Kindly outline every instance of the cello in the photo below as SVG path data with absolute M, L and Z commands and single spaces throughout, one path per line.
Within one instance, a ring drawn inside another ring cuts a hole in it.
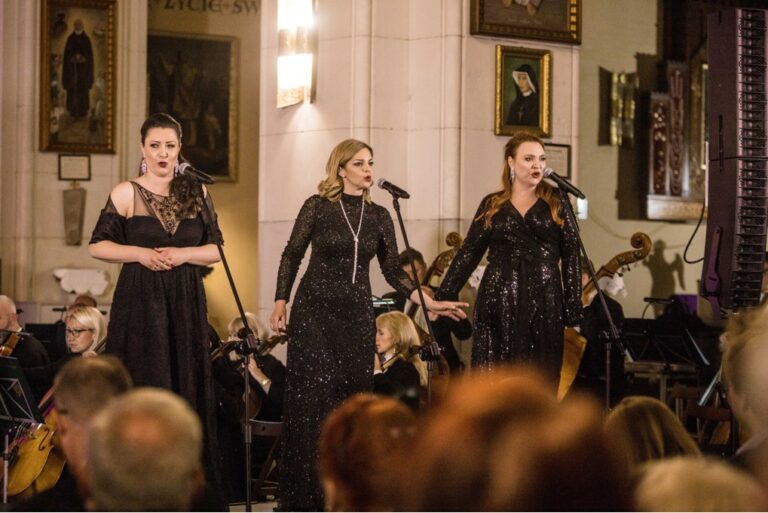
M 55 389 L 52 385 L 37 405 L 43 417 L 43 422 L 20 427 L 9 450 L 11 451 L 11 460 L 8 478 L 8 496 L 23 501 L 28 499 L 37 494 L 54 487 L 60 478 L 66 463 L 66 459 L 60 443 L 57 425 L 58 414 L 53 400 Z M 106 337 L 92 349 L 97 353 L 101 352 L 106 342 Z
M 564 335 L 563 365 L 561 369 L 560 380 L 557 397 L 561 399 L 567 394 L 577 374 L 588 340 L 571 327 L 566 327 Z M 644 259 L 650 253 L 652 246 L 651 238 L 646 234 L 641 232 L 637 232 L 632 235 L 630 242 L 634 250 L 626 251 L 618 254 L 594 273 L 598 281 L 604 277 L 612 278 L 618 272 L 623 269 L 629 270 L 629 265 Z M 591 294 L 596 288 L 595 282 L 591 278 L 582 288 L 581 301 L 583 306 L 588 306 Z

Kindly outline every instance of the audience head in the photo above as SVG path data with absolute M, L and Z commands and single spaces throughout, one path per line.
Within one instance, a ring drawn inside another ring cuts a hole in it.
M 768 430 L 768 406 L 765 406 L 767 399 L 763 391 L 762 383 L 748 378 L 754 374 L 749 371 L 753 362 L 764 365 L 768 362 L 768 356 L 762 349 L 768 341 L 768 305 L 731 315 L 725 334 L 722 361 L 722 377 L 728 391 L 728 401 L 734 414 L 745 428 L 751 433 Z
M 414 323 L 411 318 L 399 311 L 392 311 L 379 315 L 376 319 L 377 332 L 376 337 L 376 350 L 378 354 L 395 355 L 403 353 L 406 360 L 414 364 L 420 376 L 420 385 L 426 386 L 427 373 L 426 366 L 417 353 L 412 355 L 410 350 L 420 345 L 420 339 Z
M 78 306 L 71 309 L 66 322 L 66 339 L 67 345 L 72 353 L 80 354 L 89 351 L 93 351 L 106 337 L 107 326 L 106 321 L 101 313 L 97 308 L 88 306 Z
M 645 465 L 635 490 L 635 501 L 639 511 L 763 511 L 768 505 L 764 491 L 754 477 L 724 462 L 706 458 L 677 457 L 664 460 L 658 460 Z
M 397 472 L 404 451 L 416 430 L 416 416 L 408 407 L 395 399 L 365 394 L 359 394 L 351 397 L 329 415 L 324 423 L 319 444 L 319 468 L 326 499 L 326 511 L 384 511 L 391 507 Z
M 90 421 L 113 398 L 126 392 L 132 387 L 132 381 L 125 367 L 116 357 L 108 355 L 94 358 L 74 358 L 64 364 L 54 378 L 54 400 L 58 416 L 57 421 L 62 447 L 70 468 L 77 479 L 82 483 L 86 480 L 85 469 L 86 459 L 87 428 Z
M 0 330 L 18 331 L 21 328 L 18 322 L 16 305 L 11 298 L 5 295 L 0 295 Z
M 643 463 L 653 460 L 683 455 L 698 456 L 702 455 L 694 440 L 669 407 L 657 399 L 645 396 L 630 396 L 624 398 L 610 413 L 605 422 L 605 429 L 609 437 L 614 438 L 621 448 L 630 468 L 634 471 Z
M 123 395 L 112 402 L 93 419 L 90 429 L 88 445 L 88 466 L 94 509 L 110 511 L 180 511 L 189 510 L 192 499 L 202 481 L 201 455 L 202 447 L 202 430 L 199 418 L 183 399 L 164 389 L 140 388 Z
M 444 400 L 429 413 L 414 442 L 420 456 L 410 463 L 400 491 L 404 502 L 397 507 L 415 511 L 463 510 L 467 511 L 500 510 L 516 511 L 565 510 L 626 510 L 631 508 L 631 493 L 626 469 L 611 442 L 600 429 L 601 409 L 588 398 L 573 397 L 559 404 L 549 383 L 536 372 L 524 369 L 510 370 L 497 369 L 489 373 L 471 375 L 459 381 Z

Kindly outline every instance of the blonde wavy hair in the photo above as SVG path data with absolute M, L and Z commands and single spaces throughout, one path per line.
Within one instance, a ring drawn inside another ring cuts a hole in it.
M 526 132 L 516 132 L 508 141 L 505 146 L 504 159 L 504 166 L 501 178 L 502 184 L 502 190 L 498 192 L 492 197 L 486 210 L 478 216 L 476 220 L 484 218 L 484 227 L 489 230 L 493 218 L 505 203 L 511 199 L 514 181 L 508 161 L 509 157 L 515 158 L 520 145 L 526 142 L 533 142 L 545 147 L 541 139 Z M 564 221 L 560 216 L 561 200 L 550 185 L 542 180 L 536 188 L 536 195 L 544 200 L 549 205 L 552 217 L 556 224 L 563 227 Z
M 326 165 L 326 178 L 318 184 L 318 189 L 319 195 L 333 202 L 339 201 L 344 187 L 342 178 L 338 173 L 361 149 L 368 149 L 373 157 L 373 149 L 367 143 L 351 138 L 338 143 L 331 153 Z M 365 201 L 371 202 L 370 190 L 364 190 L 363 197 Z
M 376 324 L 377 328 L 386 328 L 392 336 L 395 354 L 398 354 L 412 347 L 420 344 L 420 338 L 412 319 L 403 313 L 398 311 L 392 311 L 379 315 L 376 319 Z M 424 388 L 427 384 L 427 370 L 425 362 L 421 360 L 418 354 L 416 354 L 406 360 L 413 364 L 419 373 L 420 379 L 420 385 Z

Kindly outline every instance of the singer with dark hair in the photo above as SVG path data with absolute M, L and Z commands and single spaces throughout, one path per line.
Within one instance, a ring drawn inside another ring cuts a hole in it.
M 541 139 L 520 131 L 508 140 L 505 147 L 501 191 L 488 195 L 482 200 L 462 246 L 448 270 L 436 298 L 454 298 L 488 250 L 488 264 L 479 287 L 474 316 L 473 367 L 490 369 L 500 363 L 514 362 L 534 365 L 548 376 L 553 388 L 557 388 L 562 363 L 564 327 L 578 325 L 582 317 L 579 250 L 576 227 L 564 213 L 560 198 L 555 189 L 542 180 L 546 164 L 545 148 Z
M 376 257 L 389 284 L 418 303 L 418 291 L 400 267 L 393 222 L 388 210 L 370 201 L 370 189 L 373 183 L 373 150 L 367 143 L 347 138 L 332 150 L 326 165 L 326 178 L 320 182 L 317 194 L 307 199 L 301 208 L 282 256 L 278 274 L 274 309 L 270 319 L 272 331 L 280 332 L 288 330 L 287 381 L 285 403 L 279 506 L 282 511 L 323 510 L 323 496 L 316 472 L 317 446 L 321 423 L 328 414 L 348 397 L 359 392 L 370 392 L 373 388 L 373 367 L 371 359 L 375 345 L 376 330 L 369 274 L 370 261 Z M 297 290 L 288 326 L 286 306 L 302 260 L 310 243 L 312 247 L 310 262 Z M 459 309 L 464 303 L 442 302 L 425 297 L 426 307 L 440 314 L 461 318 L 466 315 Z
M 214 211 L 206 189 L 190 176 L 178 173 L 182 135 L 179 123 L 168 114 L 152 114 L 143 124 L 140 131 L 142 159 L 138 177 L 115 186 L 100 215 L 89 245 L 90 256 L 104 261 L 123 264 L 116 286 L 111 310 L 106 351 L 120 357 L 137 385 L 166 388 L 180 394 L 200 414 L 206 437 L 206 465 L 211 479 L 217 480 L 216 417 L 208 342 L 207 308 L 201 275 L 202 267 L 219 261 L 220 257 L 214 241 L 221 238 L 214 214 L 211 228 L 204 222 L 204 202 Z

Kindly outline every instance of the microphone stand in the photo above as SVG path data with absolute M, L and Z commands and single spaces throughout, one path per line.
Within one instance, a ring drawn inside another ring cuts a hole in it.
M 233 277 L 224 252 L 220 235 L 215 222 L 211 205 L 205 196 L 201 181 L 192 175 L 187 175 L 192 177 L 198 184 L 200 197 L 203 205 L 201 212 L 206 226 L 217 248 L 228 279 L 229 285 L 237 307 L 243 326 L 243 340 L 246 347 L 242 347 L 241 353 L 243 358 L 244 405 L 243 426 L 245 457 L 245 486 L 246 494 L 245 511 L 250 513 L 252 500 L 251 479 L 251 450 L 252 434 L 251 427 L 247 413 L 247 409 L 249 402 L 250 387 L 249 378 L 249 365 L 251 356 L 257 349 L 256 338 L 248 323 Z
M 432 387 L 433 365 L 438 359 L 440 355 L 440 348 L 436 341 L 431 322 L 429 318 L 425 304 L 423 291 L 419 282 L 414 260 L 413 255 L 413 251 L 409 243 L 406 230 L 400 209 L 399 198 L 393 194 L 393 205 L 396 213 L 406 249 L 409 255 L 410 265 L 413 277 L 412 282 L 417 288 L 419 300 L 421 304 L 421 308 L 426 324 L 429 336 L 429 340 L 422 345 L 420 356 L 427 364 L 427 408 L 431 407 L 432 399 Z
M 627 354 L 627 351 L 621 340 L 619 331 L 616 326 L 605 300 L 604 294 L 599 285 L 594 268 L 585 248 L 582 238 L 580 234 L 580 229 L 566 190 L 558 187 L 566 215 L 570 220 L 575 228 L 576 237 L 579 244 L 581 254 L 584 256 L 588 268 L 590 279 L 594 282 L 598 297 L 601 303 L 603 311 L 609 324 L 609 329 L 608 333 L 601 333 L 601 338 L 605 338 L 605 368 L 606 372 L 605 399 L 606 410 L 611 410 L 611 351 L 614 344 L 622 353 Z

